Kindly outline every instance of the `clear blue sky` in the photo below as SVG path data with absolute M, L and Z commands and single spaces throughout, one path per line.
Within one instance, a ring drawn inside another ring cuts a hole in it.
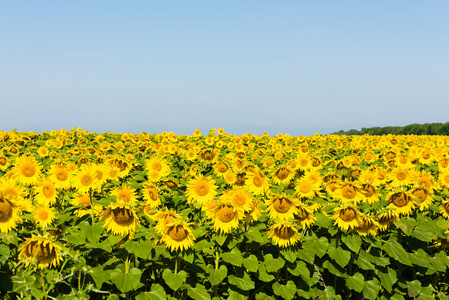
M 190 134 L 197 128 L 205 132 L 212 128 L 222 128 L 233 134 L 288 133 L 292 135 L 308 135 L 377 126 L 401 126 L 413 123 L 448 122 L 449 116 L 449 2 L 441 0 L 287 1 L 242 0 L 192 1 L 0 1 L 0 130 L 39 131 L 77 127 L 91 131 L 146 132 L 150 133 L 166 131 Z

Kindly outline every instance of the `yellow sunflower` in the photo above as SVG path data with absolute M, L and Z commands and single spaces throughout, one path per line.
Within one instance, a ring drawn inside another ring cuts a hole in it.
M 424 185 L 420 186 L 418 186 L 411 190 L 410 193 L 419 200 L 419 210 L 423 210 L 427 208 L 431 205 L 432 205 L 434 201 L 432 189 L 428 188 Z
M 162 239 L 166 246 L 171 251 L 177 251 L 178 249 L 182 251 L 186 250 L 192 247 L 195 239 L 192 232 L 191 228 L 189 227 L 189 223 L 182 221 L 175 221 L 177 222 L 172 222 L 166 225 L 163 235 Z
M 361 222 L 360 217 L 360 213 L 356 208 L 354 205 L 351 204 L 338 207 L 334 209 L 334 214 L 332 218 L 335 222 L 334 221 L 334 225 L 336 225 L 341 229 L 345 230 L 346 232 L 349 228 L 353 229 L 359 226 Z
M 234 205 L 230 202 L 226 201 L 216 201 L 213 210 L 213 217 L 212 215 L 213 226 L 215 230 L 221 233 L 229 233 L 233 228 L 237 228 L 241 219 L 245 216 L 243 211 L 239 208 Z
M 90 197 L 91 196 L 87 193 L 77 193 L 73 195 L 73 199 L 71 200 L 71 204 L 76 207 L 81 206 L 80 208 L 75 211 L 75 214 L 79 217 L 81 217 L 92 212 L 90 206 L 92 205 Z M 103 209 L 102 205 L 95 204 L 94 203 L 92 208 L 95 215 L 100 215 Z
M 294 176 L 295 173 L 288 167 L 286 166 L 280 166 L 273 171 L 271 175 L 271 180 L 276 184 L 284 184 L 289 183 Z
M 358 203 L 363 199 L 363 195 L 360 191 L 360 187 L 354 182 L 348 182 L 344 181 L 346 182 L 341 182 L 338 188 L 334 191 L 333 196 L 334 198 L 338 200 L 343 204 L 350 203 L 348 202 Z
M 161 205 L 161 200 L 158 194 L 158 191 L 156 186 L 149 184 L 145 184 L 143 189 L 142 191 L 143 195 L 143 199 L 146 200 L 145 205 L 145 206 L 149 206 L 148 209 L 153 209 Z
M 295 194 L 299 196 L 297 197 L 305 198 L 320 197 L 321 195 L 319 191 L 320 187 L 320 186 L 316 184 L 313 180 L 305 176 L 302 177 L 296 180 L 295 185 Z
M 378 222 L 374 219 L 368 216 L 364 215 L 361 214 L 360 218 L 360 222 L 359 226 L 355 227 L 355 231 L 361 236 L 365 236 L 370 235 L 376 236 L 377 234 L 378 226 Z
M 445 199 L 447 200 L 443 200 L 440 206 L 440 212 L 445 218 L 449 219 L 449 199 Z
M 62 248 L 48 239 L 40 237 L 32 237 L 26 239 L 19 249 L 19 259 L 24 260 L 27 267 L 32 262 L 38 263 L 38 268 L 41 269 L 47 268 L 52 266 L 55 267 L 59 265 L 63 259 L 61 254 Z
M 375 185 L 371 183 L 365 182 L 360 185 L 360 192 L 363 196 L 363 200 L 369 203 L 370 204 L 380 201 L 380 193 Z
M 17 202 L 17 203 L 23 201 L 26 194 L 25 188 L 18 184 L 17 184 L 15 180 L 11 179 L 1 179 L 0 182 L 0 194 L 4 194 L 2 195 L 10 200 L 10 201 Z
M 316 218 L 313 213 L 313 210 L 309 208 L 306 204 L 299 202 L 298 207 L 298 214 L 294 216 L 294 219 L 297 223 L 299 225 L 304 229 L 309 227 L 315 223 L 316 219 Z
M 65 165 L 60 163 L 55 163 L 57 164 L 52 164 L 49 170 L 48 171 L 49 179 L 53 182 L 55 187 L 58 188 L 62 189 L 66 189 L 70 188 L 71 184 L 72 172 Z
M 379 230 L 384 231 L 387 229 L 390 224 L 398 220 L 399 220 L 399 216 L 398 212 L 393 209 L 388 209 L 388 210 L 381 212 L 377 217 L 378 226 Z
M 273 243 L 280 247 L 286 247 L 295 245 L 300 239 L 298 232 L 294 225 L 288 221 L 281 221 L 271 225 L 268 233 L 268 237 L 272 239 Z
M 187 188 L 188 204 L 194 204 L 198 207 L 202 207 L 203 203 L 213 199 L 217 193 L 216 188 L 215 181 L 210 177 L 205 177 L 201 175 L 195 179 L 190 180 L 189 185 L 188 183 Z
M 1 171 L 5 171 L 10 165 L 10 162 L 7 156 L 2 153 L 0 153 L 0 169 Z
M 393 209 L 398 213 L 408 215 L 412 212 L 415 207 L 415 203 L 413 197 L 410 193 L 403 189 L 399 189 L 388 193 L 386 197 L 386 201 L 390 203 L 387 208 Z
M 167 225 L 167 224 L 177 221 L 175 220 L 180 220 L 180 216 L 175 212 L 171 211 L 166 208 L 163 209 L 158 211 L 153 215 L 149 216 L 158 223 L 155 227 L 156 231 L 160 233 L 162 235 L 164 231 Z
M 268 180 L 260 169 L 257 168 L 252 171 L 248 172 L 246 175 L 245 185 L 254 195 L 258 195 L 265 194 L 269 189 L 269 184 Z
M 149 174 L 150 173 L 154 172 L 158 173 L 159 177 L 159 178 L 163 178 L 169 175 L 171 171 L 170 165 L 168 161 L 165 159 L 158 156 L 155 156 L 150 158 L 145 161 L 145 166 Z
M 95 174 L 95 172 L 90 166 L 86 165 L 85 165 L 79 169 L 76 173 L 73 178 L 73 187 L 77 189 L 79 193 L 86 193 L 90 191 L 88 190 L 96 190 L 98 187 L 98 182 L 99 182 Z
M 18 182 L 24 185 L 28 185 L 28 186 L 36 184 L 40 177 L 42 168 L 38 162 L 36 161 L 34 157 L 26 156 L 20 156 L 15 160 L 13 169 L 12 169 L 15 175 Z
M 298 209 L 297 207 L 299 200 L 294 198 L 290 198 L 283 194 L 281 195 L 273 195 L 270 199 L 266 200 L 266 204 L 268 207 L 267 209 L 270 219 L 280 218 L 278 219 L 284 220 L 293 219 L 294 215 L 298 213 Z
M 101 218 L 104 222 L 104 227 L 115 235 L 122 235 L 132 234 L 136 231 L 136 227 L 140 222 L 138 217 L 134 210 L 130 205 L 126 204 L 110 204 L 107 208 L 102 214 Z
M 445 189 L 445 188 L 449 187 L 449 169 L 446 169 L 439 173 L 438 178 L 438 182 L 441 189 Z
M 16 227 L 16 226 L 21 220 L 19 213 L 19 210 L 17 202 L 4 195 L 3 193 L 0 193 L 0 229 L 2 233 L 8 233 L 12 229 Z
M 235 206 L 240 208 L 245 212 L 249 212 L 251 209 L 252 203 L 253 201 L 248 191 L 248 190 L 241 188 L 236 188 L 238 189 L 233 189 L 226 193 L 226 199 L 233 203 Z
M 111 195 L 116 196 L 117 198 L 117 203 L 120 204 L 127 204 L 133 206 L 136 202 L 137 198 L 136 197 L 136 191 L 135 189 L 130 187 L 126 184 L 122 184 L 121 186 L 117 187 L 116 187 L 111 191 Z
M 390 180 L 392 180 L 391 186 L 393 187 L 397 187 L 410 185 L 412 184 L 414 179 L 415 179 L 416 174 L 413 170 L 409 169 L 401 168 L 394 168 L 390 173 Z
M 43 206 L 36 207 L 33 213 L 34 222 L 41 228 L 48 228 L 54 220 L 56 215 L 53 209 L 50 207 L 46 205 L 41 205 Z
M 42 180 L 40 180 L 34 188 L 34 191 L 37 193 L 35 197 L 36 200 L 39 205 L 47 205 L 47 206 L 55 203 L 56 202 L 57 192 L 55 187 L 52 181 L 48 178 Z

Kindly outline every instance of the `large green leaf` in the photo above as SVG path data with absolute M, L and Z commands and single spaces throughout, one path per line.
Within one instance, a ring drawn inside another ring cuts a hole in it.
M 195 288 L 191 287 L 192 286 L 189 287 L 187 292 L 190 297 L 196 300 L 207 300 L 211 299 L 211 297 L 204 286 L 200 284 L 196 284 Z
M 242 266 L 243 262 L 243 256 L 239 249 L 236 247 L 234 247 L 230 252 L 224 253 L 223 252 L 222 257 L 223 261 L 224 261 L 238 267 Z
M 245 272 L 242 273 L 244 274 L 238 274 L 241 276 L 233 275 L 229 276 L 228 279 L 229 283 L 233 285 L 234 285 L 240 289 L 245 291 L 250 290 L 255 288 L 255 284 L 254 281 L 252 281 L 249 275 Z
M 348 276 L 346 282 L 346 286 L 350 289 L 360 293 L 363 290 L 364 286 L 364 277 L 361 273 L 357 272 L 352 276 Z
M 289 300 L 294 298 L 296 293 L 297 288 L 293 281 L 289 280 L 286 285 L 283 285 L 277 282 L 275 282 L 272 286 L 273 291 L 275 295 L 282 297 L 282 299 L 286 299 Z
M 349 234 L 347 235 L 342 235 L 341 239 L 346 246 L 352 251 L 356 253 L 359 253 L 362 243 L 361 237 L 358 235 L 353 234 Z
M 167 298 L 166 292 L 162 286 L 158 284 L 152 284 L 150 292 L 143 292 L 136 296 L 136 300 L 166 300 Z
M 10 250 L 9 246 L 2 244 L 0 244 L 0 264 L 3 264 L 9 259 L 10 255 Z
M 226 266 L 225 265 L 221 265 L 217 270 L 211 265 L 208 265 L 207 272 L 208 270 L 209 276 L 208 274 L 208 279 L 210 282 L 212 286 L 214 286 L 220 284 L 226 277 L 228 273 L 228 270 Z
M 296 276 L 300 276 L 303 278 L 310 278 L 310 272 L 306 265 L 303 261 L 299 261 L 294 264 L 291 264 L 287 265 L 287 269 L 292 275 Z
M 374 270 L 375 268 L 375 267 L 372 263 L 372 256 L 368 253 L 364 251 L 360 251 L 358 255 L 358 259 L 356 260 L 356 264 L 361 268 L 365 270 Z
M 250 272 L 257 272 L 259 265 L 259 263 L 257 257 L 253 254 L 252 254 L 246 258 L 244 258 L 243 262 L 243 266 Z
M 88 272 L 92 277 L 98 290 L 101 290 L 102 284 L 110 279 L 110 272 L 106 271 L 103 270 L 104 266 L 100 266 L 92 268 L 89 272 L 88 270 Z
M 368 299 L 377 299 L 377 296 L 380 290 L 380 285 L 379 281 L 375 278 L 373 280 L 369 280 L 364 282 L 363 292 L 363 296 Z
M 283 267 L 285 263 L 285 259 L 284 261 L 281 257 L 274 259 L 276 258 L 273 258 L 272 254 L 268 254 L 264 256 L 264 263 L 267 272 L 272 273 L 277 271 Z
M 188 275 L 186 271 L 181 270 L 181 271 L 177 273 L 173 273 L 170 269 L 165 269 L 162 274 L 162 276 L 165 282 L 171 289 L 175 291 L 179 289 L 181 286 L 186 280 Z
M 319 239 L 315 237 L 309 236 L 307 236 L 302 244 L 303 249 L 316 255 L 321 258 L 322 257 L 327 253 L 327 250 L 329 246 L 329 243 L 326 237 L 320 237 Z
M 346 271 L 343 267 L 340 266 L 335 262 L 331 260 L 330 260 L 323 262 L 323 267 L 329 270 L 330 272 L 331 273 L 339 277 L 343 277 L 344 278 L 347 276 Z
M 396 271 L 388 267 L 382 267 L 378 269 L 376 273 L 379 278 L 382 285 L 389 293 L 391 293 L 393 289 L 393 285 L 397 282 L 397 276 Z
M 410 266 L 412 266 L 412 264 L 409 257 L 409 253 L 402 247 L 403 246 L 393 239 L 388 240 L 390 241 L 386 241 L 383 247 L 383 250 L 387 252 L 389 256 L 393 258 L 403 264 Z
M 79 224 L 82 233 L 84 234 L 88 241 L 94 243 L 98 242 L 104 229 L 103 226 L 103 222 L 97 222 L 93 225 L 89 224 L 89 222 L 85 221 L 84 221 Z
M 153 248 L 153 242 L 150 240 L 141 240 L 137 241 L 129 240 L 125 242 L 124 246 L 128 251 L 129 252 L 135 255 L 140 258 L 144 259 L 148 259 L 149 256 Z
M 251 242 L 253 241 L 260 244 L 264 242 L 264 238 L 260 232 L 258 228 L 254 227 L 250 227 L 250 228 L 246 233 L 245 231 L 245 235 L 248 239 L 250 243 Z
M 116 269 L 110 271 L 110 279 L 117 287 L 121 292 L 125 293 L 132 290 L 136 289 L 140 284 L 140 279 L 142 274 L 140 270 L 141 269 L 135 268 L 130 269 L 128 273 L 124 272 L 123 273 L 120 269 L 116 268 Z
M 344 267 L 349 263 L 351 256 L 351 252 L 340 248 L 336 248 L 331 246 L 330 248 L 329 246 L 328 252 L 329 256 L 342 267 Z

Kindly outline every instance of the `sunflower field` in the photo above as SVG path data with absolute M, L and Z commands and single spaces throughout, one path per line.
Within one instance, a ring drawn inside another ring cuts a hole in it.
M 388 135 L 382 136 L 336 136 L 246 135 L 237 136 L 213 129 L 205 136 L 197 129 L 191 135 L 157 134 L 96 133 L 74 128 L 70 130 L 35 132 L 0 131 L 0 299 L 7 299 L 257 299 L 449 299 L 449 136 Z

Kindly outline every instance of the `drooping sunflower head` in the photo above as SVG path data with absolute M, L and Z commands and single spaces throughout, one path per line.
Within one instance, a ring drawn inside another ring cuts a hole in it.
M 183 251 L 188 249 L 192 247 L 195 239 L 189 224 L 183 221 L 177 221 L 179 222 L 174 222 L 167 224 L 163 234 L 162 238 L 167 248 L 168 248 L 172 251 L 176 251 L 179 250 Z
M 341 229 L 345 230 L 345 231 L 349 229 L 349 228 L 353 229 L 356 227 L 360 226 L 360 217 L 359 219 L 360 214 L 356 207 L 352 205 L 345 205 L 347 206 L 336 207 L 338 208 L 334 209 L 334 214 L 332 218 L 335 222 L 333 223 L 336 225 Z
M 335 198 L 339 200 L 343 204 L 345 204 L 351 202 L 356 203 L 360 202 L 363 198 L 363 194 L 360 191 L 360 187 L 356 184 L 358 183 L 350 182 L 342 182 L 337 190 L 334 191 L 333 196 Z
M 271 238 L 274 244 L 278 245 L 280 247 L 286 247 L 295 245 L 299 241 L 299 237 L 298 232 L 293 223 L 286 221 L 281 221 L 272 225 L 268 233 L 269 238 Z
M 385 211 L 380 213 L 377 217 L 377 221 L 379 226 L 379 228 L 381 231 L 385 231 L 388 227 L 389 225 L 395 221 L 399 220 L 399 215 L 396 211 L 392 209 L 389 209 Z
M 42 269 L 53 266 L 54 267 L 58 266 L 62 260 L 61 253 L 62 249 L 60 246 L 45 238 L 37 237 L 33 237 L 31 238 L 27 238 L 23 245 L 19 249 L 20 253 L 19 255 L 19 259 L 24 260 L 27 267 L 31 262 L 37 263 L 37 268 Z
M 240 220 L 244 217 L 244 212 L 239 208 L 234 206 L 231 202 L 225 201 L 217 201 L 213 209 L 213 216 L 212 220 L 214 224 L 213 226 L 215 230 L 221 233 L 229 233 L 233 228 L 237 228 Z
M 298 214 L 294 216 L 294 220 L 304 229 L 309 227 L 315 222 L 316 218 L 313 213 L 313 210 L 311 209 L 306 205 L 300 202 L 298 206 Z
M 440 206 L 440 212 L 445 218 L 449 219 L 449 199 L 445 199 L 447 200 L 443 200 Z
M 222 177 L 229 171 L 230 171 L 230 168 L 228 164 L 224 161 L 220 161 L 214 165 L 214 173 L 219 176 Z
M 12 200 L 7 197 L 5 197 L 3 193 L 0 193 L 0 228 L 1 232 L 6 233 L 10 231 L 11 229 L 15 228 L 17 224 L 21 219 L 19 215 L 19 211 L 17 203 L 13 200 Z
M 427 186 L 421 185 L 423 186 L 418 186 L 411 190 L 411 195 L 415 197 L 419 202 L 419 210 L 423 210 L 429 207 L 434 202 L 433 193 L 431 189 L 426 187 Z
M 298 199 L 288 197 L 285 195 L 274 195 L 272 198 L 266 201 L 267 208 L 270 219 L 274 219 L 277 218 L 282 220 L 293 219 L 294 215 L 298 212 L 297 204 L 299 203 Z
M 373 235 L 374 237 L 377 233 L 378 228 L 378 224 L 376 220 L 370 217 L 365 215 L 361 215 L 360 222 L 359 226 L 355 227 L 355 231 L 361 235 L 362 236 Z
M 395 209 L 399 214 L 403 214 L 408 215 L 412 212 L 415 207 L 415 203 L 412 196 L 406 190 L 400 189 L 399 190 L 393 191 L 387 194 L 386 199 L 386 201 L 390 203 L 388 207 L 392 209 Z
M 286 166 L 280 166 L 273 171 L 271 175 L 271 180 L 276 184 L 284 184 L 290 182 L 290 181 L 294 176 L 295 173 L 292 171 Z
M 151 209 L 158 207 L 161 204 L 161 200 L 158 194 L 158 191 L 156 186 L 154 185 L 150 185 L 146 184 L 145 186 L 144 184 L 143 195 L 143 199 L 146 200 L 146 205 L 149 205 Z
M 104 227 L 115 235 L 123 235 L 132 234 L 136 231 L 136 227 L 140 222 L 137 215 L 132 207 L 126 204 L 112 204 L 104 211 L 103 211 L 101 219 L 104 221 Z

